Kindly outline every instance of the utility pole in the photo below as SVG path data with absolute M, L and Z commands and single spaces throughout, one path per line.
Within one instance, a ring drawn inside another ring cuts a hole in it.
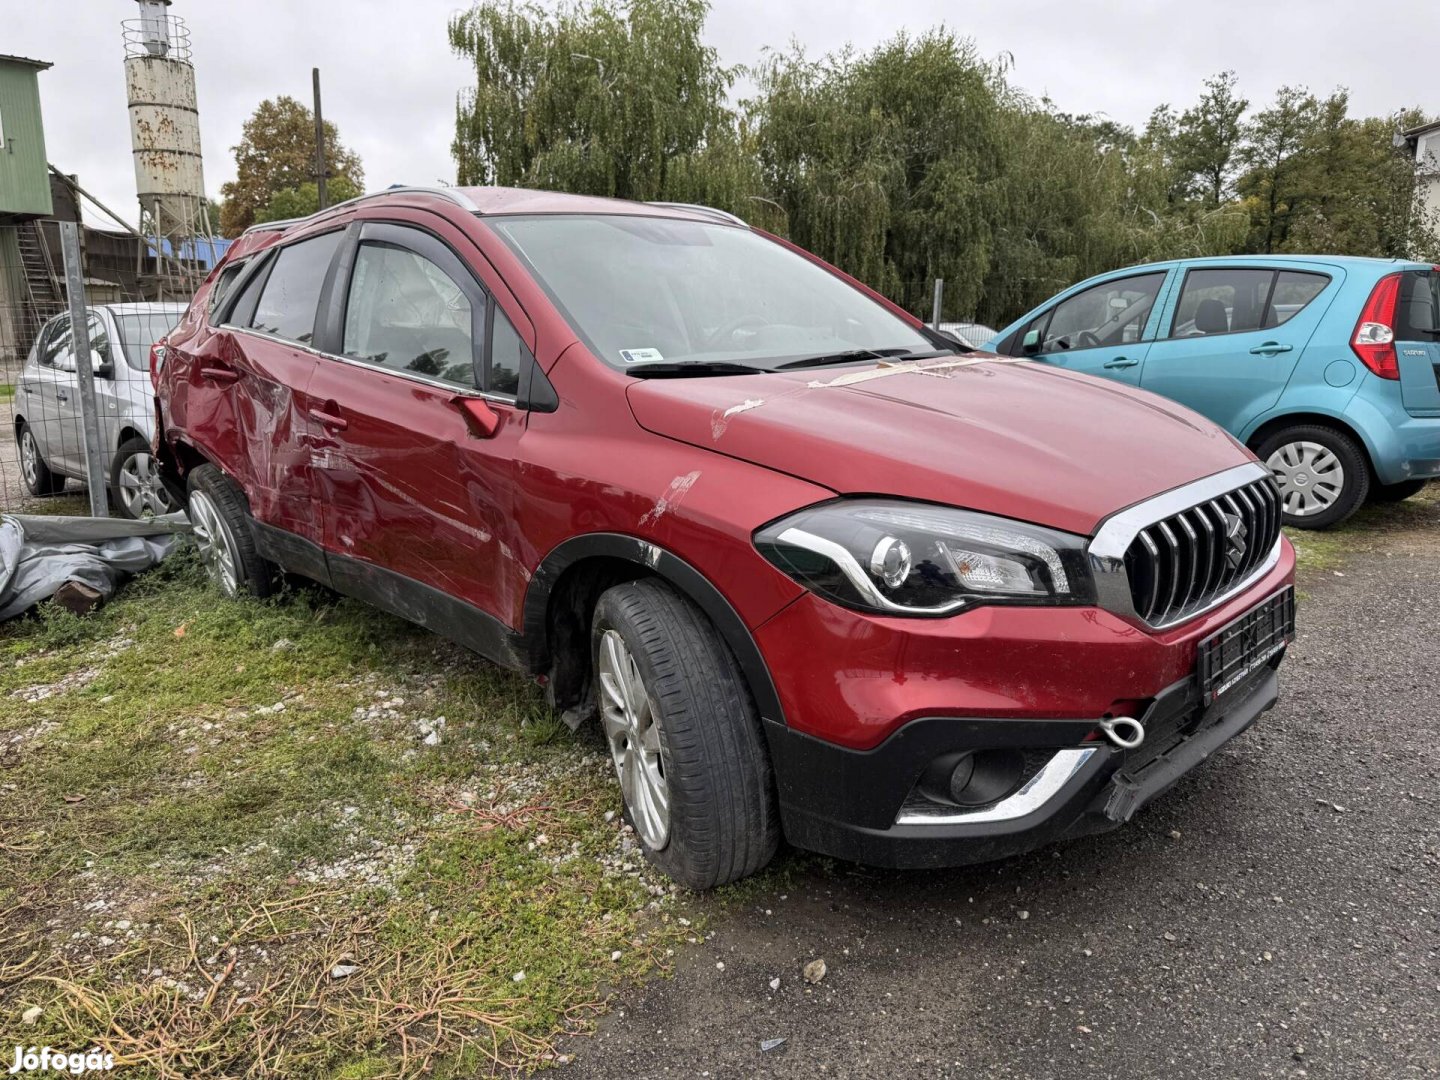
M 327 173 L 325 157 L 325 145 L 321 100 L 320 73 L 318 67 L 312 69 L 316 151 L 316 173 L 318 197 L 318 208 L 322 210 L 328 206 L 327 189 Z

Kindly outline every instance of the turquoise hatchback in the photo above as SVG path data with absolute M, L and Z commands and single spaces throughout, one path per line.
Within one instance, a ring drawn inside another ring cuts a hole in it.
M 1321 529 L 1341 522 L 1367 500 L 1394 501 L 1412 496 L 1440 472 L 1440 267 L 1403 261 L 1331 256 L 1250 256 L 1185 260 L 1126 268 L 1089 279 L 1059 294 L 1000 332 L 983 348 L 1130 383 L 1181 402 L 1228 429 L 1267 464 L 1282 491 L 1286 524 Z

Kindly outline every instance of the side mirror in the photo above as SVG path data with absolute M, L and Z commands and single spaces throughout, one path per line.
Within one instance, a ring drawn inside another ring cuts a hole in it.
M 92 366 L 92 372 L 95 377 L 108 378 L 113 377 L 113 365 L 108 356 L 97 359 Z
M 472 438 L 488 439 L 496 434 L 501 424 L 501 417 L 483 398 L 460 395 L 451 399 L 451 403 L 459 409 L 463 416 Z
M 1041 332 L 1037 329 L 1032 329 L 1026 332 L 1022 340 L 1022 352 L 1026 354 L 1032 354 L 1039 351 L 1041 340 Z

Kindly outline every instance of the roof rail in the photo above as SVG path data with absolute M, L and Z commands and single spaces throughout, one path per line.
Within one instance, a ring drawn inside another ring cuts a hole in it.
M 646 205 L 701 213 L 726 223 L 749 227 L 746 222 L 736 215 L 720 209 L 699 204 L 662 201 L 650 201 Z
M 440 186 L 413 186 L 397 185 L 389 188 L 367 193 L 333 205 L 307 216 L 255 224 L 246 229 L 242 236 L 254 232 L 275 231 L 285 229 L 304 221 L 320 218 L 342 208 L 382 196 L 402 194 L 426 194 L 442 197 L 469 212 L 478 213 L 480 208 L 460 189 Z

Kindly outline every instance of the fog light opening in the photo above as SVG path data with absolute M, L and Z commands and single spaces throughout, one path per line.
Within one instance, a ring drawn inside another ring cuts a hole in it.
M 948 755 L 933 761 L 920 781 L 920 789 L 932 800 L 962 807 L 981 807 L 999 801 L 1017 790 L 1023 780 L 1025 757 L 1021 751 L 1014 749 L 987 749 Z

